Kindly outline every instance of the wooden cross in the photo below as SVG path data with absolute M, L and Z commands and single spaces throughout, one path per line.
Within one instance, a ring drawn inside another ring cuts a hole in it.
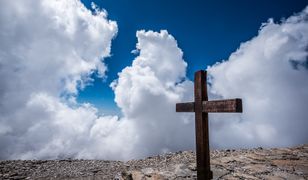
M 241 99 L 234 99 L 222 100 L 208 101 L 207 90 L 206 76 L 207 72 L 200 70 L 195 73 L 194 86 L 194 90 L 195 102 L 181 103 L 176 103 L 176 112 L 195 112 L 195 126 L 196 144 L 197 166 L 197 179 L 200 180 L 213 179 L 213 174 L 210 168 L 210 161 L 209 142 L 208 119 L 208 113 L 225 112 L 242 112 L 242 103 Z

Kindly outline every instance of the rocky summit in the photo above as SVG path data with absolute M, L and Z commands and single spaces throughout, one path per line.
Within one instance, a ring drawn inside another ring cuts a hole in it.
M 116 161 L 90 160 L 73 160 L 69 159 L 63 160 L 11 160 L 0 161 L 0 179 L 66 179 L 89 180 L 109 179 L 126 180 L 149 180 L 172 179 L 196 179 L 196 170 L 195 153 L 191 151 L 185 151 L 181 152 L 171 153 L 146 158 L 139 160 L 131 160 L 126 162 Z M 220 150 L 215 150 L 211 151 L 211 168 L 215 179 L 264 179 L 281 180 L 285 179 L 304 180 L 308 180 L 308 144 L 291 148 L 277 148 L 267 149 L 261 148 L 233 150 L 234 149 Z

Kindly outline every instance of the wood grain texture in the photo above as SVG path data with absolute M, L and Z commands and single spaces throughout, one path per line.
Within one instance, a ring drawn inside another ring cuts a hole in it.
M 242 100 L 240 99 L 228 99 L 227 100 L 223 100 L 203 101 L 202 104 L 202 112 L 213 113 L 227 113 L 238 112 L 242 112 Z M 193 102 L 188 102 L 186 103 L 177 103 L 176 106 L 176 112 L 195 112 L 195 103 Z
M 212 173 L 210 169 L 210 161 L 209 142 L 208 119 L 208 113 L 204 112 L 202 112 L 203 106 L 202 107 L 203 102 L 208 100 L 207 94 L 206 77 L 206 71 L 199 71 L 195 73 L 194 87 L 195 103 L 194 109 L 195 111 L 195 124 L 196 144 L 197 166 L 197 179 L 200 180 L 208 179 L 212 179 Z
M 226 112 L 242 112 L 242 103 L 241 99 L 230 99 L 226 100 L 222 100 L 208 101 L 203 101 L 203 105 L 202 103 L 203 108 L 203 112 L 209 112 L 214 113 L 221 112 L 219 113 Z
M 176 112 L 195 112 L 195 107 L 194 109 L 195 103 L 193 102 L 188 102 L 186 103 L 177 103 L 176 106 Z

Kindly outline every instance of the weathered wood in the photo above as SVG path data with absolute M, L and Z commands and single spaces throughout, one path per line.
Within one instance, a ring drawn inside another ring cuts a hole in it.
M 194 109 L 195 103 L 193 102 L 189 102 L 185 103 L 176 103 L 176 112 L 195 112 L 195 107 Z
M 225 113 L 231 112 L 229 113 L 236 112 L 242 112 L 242 100 L 240 99 L 228 99 L 226 100 L 222 100 L 204 101 L 202 103 L 202 112 L 214 113 L 221 112 L 227 112 Z M 185 103 L 177 103 L 176 106 L 176 112 L 194 112 L 195 110 L 195 103 L 193 102 L 189 102 Z
M 206 71 L 199 71 L 195 73 L 194 88 L 195 102 L 181 103 L 176 103 L 176 112 L 195 112 L 195 123 L 196 145 L 197 167 L 197 179 L 200 180 L 212 179 L 213 177 L 212 171 L 210 169 L 210 160 L 209 141 L 208 118 L 208 113 L 223 112 L 242 112 L 242 100 L 240 99 L 216 100 L 212 101 L 208 101 L 207 92 Z
M 202 107 L 203 101 L 207 101 L 208 99 L 207 95 L 206 78 L 206 71 L 199 71 L 195 73 L 194 87 L 195 103 L 194 111 L 195 109 L 195 124 L 196 144 L 197 166 L 197 176 L 198 180 L 211 179 L 212 179 L 212 173 L 210 169 L 210 164 L 209 143 L 208 120 L 208 113 L 202 112 Z
M 213 113 L 222 112 L 242 112 L 242 103 L 241 99 L 230 99 L 226 100 L 222 100 L 208 101 L 203 101 L 203 105 L 202 103 L 203 108 L 203 112 L 209 112 Z

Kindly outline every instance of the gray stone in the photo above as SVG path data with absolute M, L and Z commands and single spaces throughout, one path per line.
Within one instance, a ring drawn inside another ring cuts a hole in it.
M 196 168 L 195 153 L 191 151 L 180 151 L 182 152 L 171 153 L 145 158 L 147 159 L 131 160 L 126 162 L 116 161 L 90 160 L 75 160 L 71 159 L 63 160 L 31 160 L 23 161 L 19 160 L 9 161 L 0 161 L 0 179 L 66 179 L 89 180 L 109 179 L 128 180 L 148 180 L 175 179 L 179 180 L 184 179 L 196 179 Z M 211 169 L 213 172 L 214 179 L 270 179 L 274 180 L 285 179 L 308 179 L 308 144 L 291 148 L 279 148 L 267 149 L 263 148 L 231 150 L 215 150 L 211 151 Z

